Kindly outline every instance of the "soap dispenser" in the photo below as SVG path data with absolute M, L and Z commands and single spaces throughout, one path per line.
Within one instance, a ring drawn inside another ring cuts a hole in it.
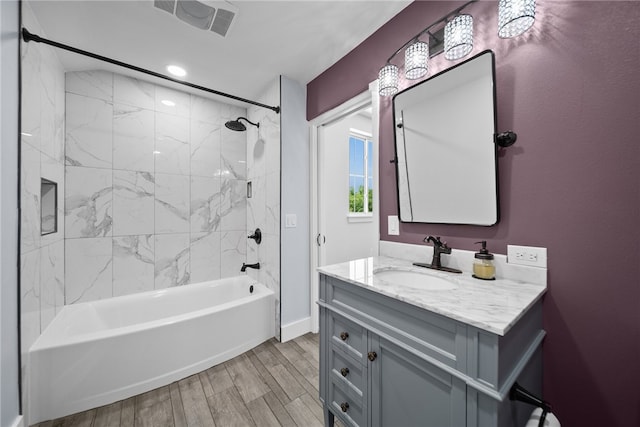
M 482 244 L 482 247 L 479 252 L 475 253 L 475 258 L 473 266 L 473 277 L 478 279 L 487 280 L 495 280 L 495 266 L 493 261 L 494 255 L 490 253 L 486 248 L 486 241 L 480 241 L 475 244 Z

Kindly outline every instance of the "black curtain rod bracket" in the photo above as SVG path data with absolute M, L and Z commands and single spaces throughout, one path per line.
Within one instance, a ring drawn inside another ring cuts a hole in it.
M 44 38 L 29 32 L 24 26 L 22 29 L 22 37 L 25 42 L 30 42 L 32 41 L 47 44 L 65 50 L 106 62 L 158 78 L 213 94 L 243 102 L 260 107 L 270 109 L 276 113 L 280 113 L 280 106 L 271 106 L 261 103 L 240 97 L 222 92 L 202 86 L 180 80 L 152 71 L 103 56 L 76 48 Z

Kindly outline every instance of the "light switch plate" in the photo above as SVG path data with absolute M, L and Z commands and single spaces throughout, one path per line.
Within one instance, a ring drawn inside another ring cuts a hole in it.
M 507 245 L 507 262 L 510 264 L 524 265 L 545 268 L 547 267 L 547 248 L 511 245 Z
M 285 228 L 295 228 L 297 225 L 297 215 L 295 214 L 286 214 L 285 219 Z
M 398 216 L 394 215 L 390 216 L 388 216 L 388 235 L 399 235 L 399 223 Z

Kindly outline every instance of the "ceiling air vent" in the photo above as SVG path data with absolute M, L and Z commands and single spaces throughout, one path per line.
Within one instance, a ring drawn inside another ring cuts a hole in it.
M 182 21 L 194 27 L 205 30 L 209 30 L 222 36 L 226 37 L 238 13 L 239 8 L 228 2 L 224 1 L 200 0 L 201 1 L 190 0 L 154 0 L 154 6 L 175 16 Z

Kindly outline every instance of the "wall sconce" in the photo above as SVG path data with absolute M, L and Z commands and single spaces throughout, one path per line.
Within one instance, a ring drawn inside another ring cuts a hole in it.
M 405 51 L 405 77 L 410 80 L 419 79 L 427 74 L 429 58 L 433 57 L 444 51 L 446 60 L 457 60 L 469 54 L 473 49 L 473 17 L 469 14 L 461 14 L 462 10 L 478 0 L 470 0 L 427 27 L 393 53 L 379 72 L 378 80 L 380 96 L 391 96 L 397 93 L 399 89 L 399 68 L 391 62 L 401 51 Z M 503 38 L 516 37 L 529 29 L 535 21 L 535 0 L 500 0 L 498 7 L 498 37 Z M 421 36 L 425 40 L 429 41 L 420 40 Z

